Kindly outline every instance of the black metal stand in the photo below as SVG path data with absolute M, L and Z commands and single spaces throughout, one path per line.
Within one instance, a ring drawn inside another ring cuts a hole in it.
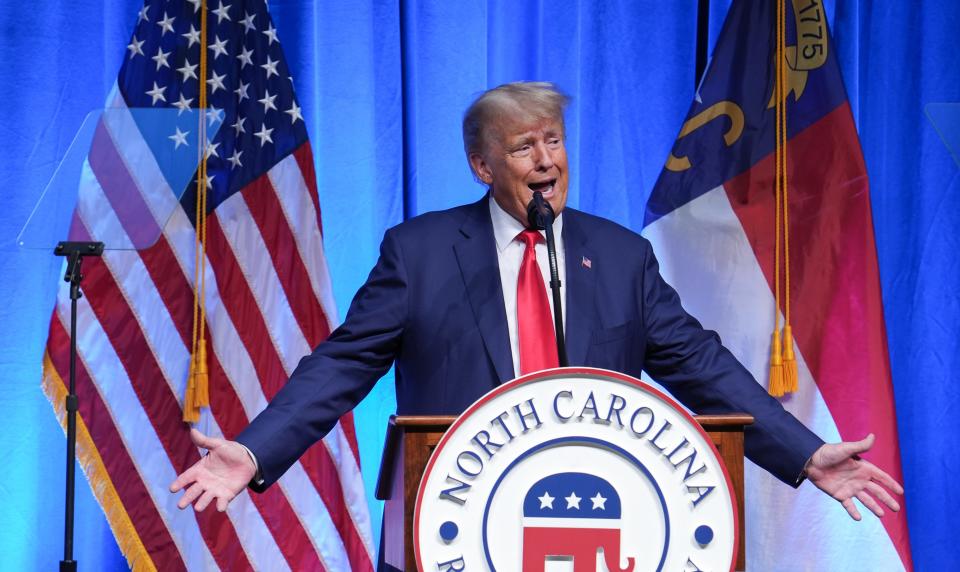
M 560 368 L 569 366 L 565 346 L 565 338 L 563 324 L 561 285 L 558 272 L 558 266 L 554 234 L 552 225 L 555 217 L 555 213 L 549 203 L 543 198 L 542 194 L 538 191 L 533 194 L 533 199 L 528 206 L 528 221 L 533 228 L 545 230 L 550 272 L 550 287 L 552 292 L 556 342 L 558 355 L 558 361 Z
M 84 256 L 101 256 L 104 249 L 103 242 L 59 242 L 54 251 L 57 256 L 67 257 L 67 267 L 64 280 L 70 284 L 71 313 L 70 338 L 69 388 L 65 403 L 67 431 L 66 484 L 64 539 L 64 558 L 60 561 L 59 572 L 77 572 L 77 563 L 73 558 L 74 515 L 75 493 L 76 417 L 78 406 L 78 399 L 76 393 L 76 358 L 77 354 L 76 341 L 77 301 L 82 297 L 80 286 L 82 280 L 81 265 Z

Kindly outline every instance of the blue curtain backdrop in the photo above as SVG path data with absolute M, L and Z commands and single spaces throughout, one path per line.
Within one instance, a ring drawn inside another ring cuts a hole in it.
M 409 216 L 477 199 L 484 190 L 471 179 L 462 152 L 458 123 L 468 100 L 487 87 L 518 79 L 553 80 L 575 98 L 567 119 L 572 175 L 570 204 L 639 229 L 645 203 L 693 95 L 697 0 L 655 1 L 494 0 L 278 1 L 269 2 L 302 104 L 315 151 L 328 258 L 338 307 L 344 310 L 375 259 L 382 231 Z M 960 61 L 954 56 L 955 32 L 960 29 L 960 3 L 915 2 L 826 1 L 870 176 L 914 556 L 918 569 L 958 569 L 960 558 L 954 542 L 960 496 L 951 479 L 960 469 L 957 383 L 950 377 L 960 369 L 958 232 L 960 225 L 960 168 L 923 112 L 929 103 L 960 102 Z M 0 212 L 0 413 L 0 455 L 5 475 L 0 481 L 0 570 L 53 569 L 61 556 L 64 437 L 40 388 L 40 363 L 61 263 L 46 253 L 13 249 L 13 240 L 86 114 L 102 105 L 119 68 L 140 6 L 138 0 L 45 1 L 37 3 L 0 3 L 0 110 L 0 185 L 4 205 Z M 125 568 L 125 563 L 84 480 L 78 482 L 77 557 L 87 571 Z M 368 492 L 375 482 L 385 418 L 393 410 L 392 379 L 385 379 L 356 412 Z M 709 45 L 716 39 L 729 1 L 710 0 Z M 375 521 L 381 511 L 369 493 Z

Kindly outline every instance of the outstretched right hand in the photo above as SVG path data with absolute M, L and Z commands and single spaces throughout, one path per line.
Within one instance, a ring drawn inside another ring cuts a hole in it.
M 256 473 L 255 464 L 243 446 L 234 441 L 208 437 L 196 429 L 191 429 L 190 436 L 195 445 L 208 450 L 208 454 L 181 474 L 177 478 L 170 486 L 171 493 L 175 493 L 186 487 L 186 491 L 178 503 L 178 508 L 183 509 L 192 503 L 197 512 L 203 511 L 215 498 L 218 511 L 224 512 L 229 502 L 244 490 Z

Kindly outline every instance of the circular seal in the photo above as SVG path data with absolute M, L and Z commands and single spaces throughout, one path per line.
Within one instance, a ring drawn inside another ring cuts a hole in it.
M 731 480 L 709 436 L 684 409 L 671 398 L 640 380 L 615 372 L 588 368 L 559 368 L 520 377 L 489 392 L 459 417 L 438 444 L 421 479 L 414 515 L 413 538 L 418 570 L 484 570 L 505 572 L 559 570 L 589 571 L 734 570 L 739 533 Z

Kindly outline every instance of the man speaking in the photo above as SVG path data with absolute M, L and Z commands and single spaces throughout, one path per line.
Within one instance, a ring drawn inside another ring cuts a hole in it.
M 649 242 L 615 223 L 565 207 L 569 178 L 562 117 L 568 99 L 549 83 L 510 83 L 485 92 L 466 111 L 463 122 L 464 146 L 472 172 L 490 191 L 477 203 L 415 217 L 385 232 L 379 260 L 352 303 L 343 324 L 299 364 L 285 387 L 234 441 L 209 438 L 193 429 L 192 440 L 210 453 L 180 475 L 169 488 L 174 492 L 187 488 L 177 506 L 202 511 L 214 500 L 220 511 L 248 485 L 258 492 L 271 485 L 364 396 L 395 362 L 398 415 L 457 415 L 486 392 L 518 375 L 557 366 L 546 248 L 541 231 L 527 229 L 527 207 L 537 190 L 553 208 L 568 364 L 604 368 L 639 377 L 643 369 L 695 413 L 748 412 L 756 420 L 745 432 L 745 455 L 787 484 L 798 486 L 805 478 L 842 503 L 852 518 L 860 520 L 854 497 L 879 516 L 900 506 L 890 493 L 902 494 L 902 487 L 887 474 L 859 456 L 873 445 L 873 435 L 859 442 L 826 444 L 781 407 L 721 344 L 718 337 L 685 312 L 675 291 L 662 278 Z

